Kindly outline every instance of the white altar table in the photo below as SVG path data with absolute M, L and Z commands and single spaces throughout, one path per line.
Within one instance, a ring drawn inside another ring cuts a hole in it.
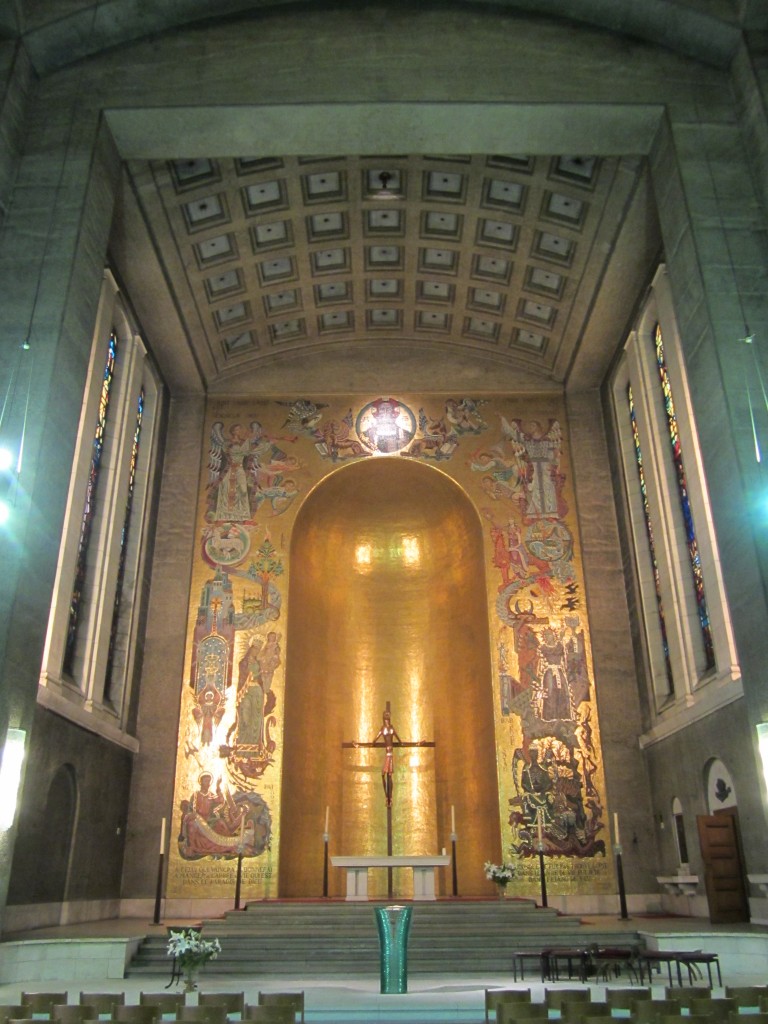
M 413 869 L 414 889 L 413 900 L 436 900 L 435 873 L 437 867 L 449 866 L 451 858 L 448 854 L 432 856 L 331 856 L 332 866 L 346 868 L 346 900 L 368 901 L 368 869 L 374 867 L 392 868 L 409 867 Z

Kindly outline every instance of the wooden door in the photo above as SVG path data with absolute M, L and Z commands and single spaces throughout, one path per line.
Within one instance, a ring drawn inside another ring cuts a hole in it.
M 697 824 L 705 872 L 705 883 L 711 923 L 725 923 L 749 920 L 749 908 L 739 846 L 735 815 L 727 812 L 708 816 L 697 816 Z

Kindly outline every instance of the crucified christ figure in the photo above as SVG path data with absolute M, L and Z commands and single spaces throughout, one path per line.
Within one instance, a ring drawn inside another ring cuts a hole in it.
M 373 746 L 385 746 L 385 755 L 382 767 L 382 782 L 386 799 L 387 808 L 392 806 L 394 759 L 393 749 L 395 744 L 401 745 L 402 741 L 391 722 L 391 716 L 388 706 L 383 713 L 383 723 L 377 735 L 373 741 Z

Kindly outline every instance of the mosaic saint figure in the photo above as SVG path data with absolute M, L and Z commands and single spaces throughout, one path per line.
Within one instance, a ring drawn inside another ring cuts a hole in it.
M 264 648 L 264 642 L 254 635 L 245 654 L 239 663 L 239 672 L 237 698 L 237 746 L 259 747 L 263 742 L 263 734 L 265 699 L 265 690 L 259 658 Z
M 250 519 L 251 513 L 248 492 L 247 472 L 245 463 L 252 450 L 252 442 L 246 429 L 237 423 L 230 427 L 228 439 L 221 438 L 221 457 L 224 463 L 224 469 L 218 484 L 215 516 L 216 520 L 246 521 Z M 217 437 L 214 424 L 213 438 Z
M 223 792 L 220 778 L 213 790 L 211 772 L 203 772 L 199 777 L 198 788 L 189 798 L 181 802 L 182 817 L 179 838 L 179 854 L 186 860 L 196 860 L 204 857 L 233 858 L 242 853 L 248 856 L 255 856 L 265 848 L 268 842 L 271 823 L 268 810 L 262 798 L 256 794 Z
M 546 432 L 538 421 L 524 426 L 521 421 L 515 420 L 510 423 L 503 419 L 502 424 L 507 439 L 524 447 L 526 460 L 529 466 L 527 484 L 527 499 L 526 516 L 530 519 L 545 517 L 560 518 L 558 495 L 562 434 L 558 421 L 552 420 Z
M 572 697 L 567 675 L 563 640 L 552 628 L 546 628 L 543 633 L 539 647 L 541 680 L 539 699 L 540 718 L 544 721 L 573 720 L 574 716 Z
M 203 856 L 218 852 L 218 836 L 227 832 L 220 815 L 225 805 L 225 799 L 221 791 L 221 781 L 217 783 L 215 790 L 212 789 L 213 777 L 208 771 L 199 776 L 197 789 L 187 801 L 182 801 L 182 820 L 180 840 L 182 856 L 191 857 Z
M 539 749 L 535 746 L 531 746 L 529 753 L 529 760 L 524 763 L 521 775 L 522 799 L 523 812 L 528 823 L 534 825 L 540 818 L 543 824 L 550 820 L 554 798 L 553 787 L 553 780 L 549 772 L 541 764 L 539 760 Z

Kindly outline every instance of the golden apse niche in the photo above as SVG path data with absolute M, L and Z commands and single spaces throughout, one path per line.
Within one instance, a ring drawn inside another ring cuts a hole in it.
M 381 784 L 383 749 L 351 746 L 375 738 L 386 702 L 401 740 L 431 746 L 394 748 L 393 853 L 434 853 L 450 845 L 451 807 L 455 813 L 461 895 L 489 894 L 482 863 L 504 857 L 519 864 L 510 892 L 528 896 L 538 891 L 538 843 L 545 849 L 550 893 L 596 893 L 615 889 L 607 842 L 607 809 L 581 569 L 562 404 L 547 397 L 398 396 L 233 399 L 210 403 L 206 425 L 180 721 L 168 896 L 232 896 L 238 854 L 243 853 L 243 898 L 321 895 L 324 821 L 329 820 L 330 854 L 386 853 L 385 799 Z M 331 895 L 342 891 L 343 880 L 331 871 Z M 450 892 L 449 871 L 438 890 Z M 405 877 L 395 891 L 408 896 Z

